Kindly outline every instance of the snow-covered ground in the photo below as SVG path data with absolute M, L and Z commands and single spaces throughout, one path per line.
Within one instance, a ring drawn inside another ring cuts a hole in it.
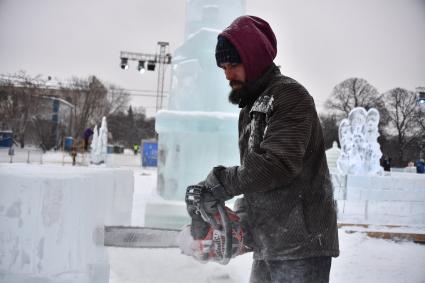
M 187 256 L 181 254 L 178 249 L 141 249 L 107 248 L 110 266 L 110 283 L 137 283 L 141 282 L 154 283 L 204 282 L 239 283 L 248 282 L 252 260 L 252 254 L 246 254 L 232 260 L 228 265 L 224 266 L 214 263 L 202 264 Z M 331 272 L 331 282 L 388 282 L 392 283 L 405 282 L 414 283 L 425 282 L 425 245 L 416 244 L 411 242 L 399 242 L 370 238 L 361 233 L 349 233 L 344 229 L 339 229 L 341 255 L 333 261 Z M 121 155 L 111 155 L 107 167 L 123 167 L 131 168 L 134 173 L 134 193 L 132 217 L 132 225 L 143 226 L 146 203 L 150 201 L 160 201 L 161 197 L 156 194 L 156 169 L 140 169 L 140 156 L 134 156 L 131 152 Z M 62 164 L 71 168 L 71 161 L 68 155 L 60 153 L 48 153 L 43 156 L 43 164 L 50 163 Z M 23 154 L 21 162 L 26 162 L 27 155 Z M 38 155 L 35 159 L 30 162 L 39 163 Z M 6 156 L 3 162 L 9 161 Z M 80 164 L 85 165 L 83 158 Z M 82 171 L 87 166 L 81 166 Z M 3 166 L 7 166 L 4 162 Z
M 331 272 L 331 282 L 346 283 L 353 282 L 385 282 L 394 283 L 405 282 L 414 283 L 425 282 L 425 245 L 416 244 L 411 242 L 396 242 L 388 240 L 370 238 L 360 233 L 347 233 L 345 229 L 339 229 L 341 255 L 333 260 Z M 111 269 L 110 274 L 110 283 L 133 283 L 146 282 L 150 283 L 181 282 L 187 283 L 196 282 L 228 282 L 241 283 L 249 281 L 252 259 L 252 254 L 246 254 L 232 260 L 228 265 L 224 266 L 214 263 L 202 264 L 187 256 L 181 254 L 178 249 L 140 249 L 108 248 Z M 143 225 L 145 204 L 148 201 L 161 199 L 155 192 L 156 176 L 156 170 L 150 170 L 134 169 L 135 181 L 133 215 L 132 225 Z

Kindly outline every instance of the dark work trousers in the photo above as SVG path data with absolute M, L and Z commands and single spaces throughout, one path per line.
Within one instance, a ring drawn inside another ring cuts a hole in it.
M 309 258 L 297 260 L 273 260 L 269 261 L 261 260 L 254 260 L 253 264 L 249 283 L 329 283 L 329 276 L 331 265 L 331 257 L 315 257 L 313 258 Z

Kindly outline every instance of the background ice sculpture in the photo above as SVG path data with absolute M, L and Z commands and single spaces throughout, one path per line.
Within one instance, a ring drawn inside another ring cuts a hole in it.
M 340 172 L 344 174 L 349 174 L 347 173 L 351 171 L 350 156 L 352 155 L 353 147 L 353 135 L 352 135 L 350 123 L 348 119 L 343 119 L 340 124 L 339 129 L 339 138 L 341 149 L 340 155 L 338 159 L 337 160 L 337 167 Z
M 339 172 L 343 174 L 358 175 L 362 175 L 366 174 L 371 175 L 380 174 L 382 170 L 379 162 L 382 155 L 379 144 L 376 139 L 379 137 L 378 127 L 379 121 L 379 112 L 374 108 L 372 108 L 367 111 L 362 107 L 358 107 L 351 110 L 347 119 L 342 120 L 339 127 L 339 137 L 341 148 L 341 154 L 337 161 L 337 167 Z
M 100 164 L 106 162 L 107 150 L 107 141 L 108 133 L 106 117 L 103 117 L 102 120 L 101 126 L 98 132 L 97 125 L 95 126 L 91 145 L 91 163 L 96 164 Z
M 99 137 L 99 133 L 97 125 L 95 125 L 93 132 L 92 143 L 91 141 L 90 148 L 90 159 L 91 163 L 96 163 L 97 157 L 97 146 Z
M 371 108 L 367 113 L 365 128 L 365 134 L 366 146 L 365 151 L 364 166 L 366 173 L 371 174 L 382 174 L 382 168 L 380 165 L 380 161 L 382 154 L 379 143 L 377 142 L 378 136 L 379 138 L 378 126 L 380 118 L 379 112 L 375 108 Z
M 239 164 L 237 133 L 237 113 L 239 109 L 228 102 L 227 95 L 230 89 L 223 73 L 216 65 L 214 52 L 218 33 L 227 26 L 237 17 L 245 13 L 245 0 L 188 0 L 187 4 L 185 36 L 185 41 L 181 47 L 177 48 L 173 56 L 172 75 L 172 84 L 169 97 L 168 110 L 160 111 L 156 116 L 156 130 L 158 134 L 158 191 L 165 199 L 174 200 L 183 200 L 186 187 L 204 179 L 213 166 L 220 164 L 225 165 L 235 165 Z

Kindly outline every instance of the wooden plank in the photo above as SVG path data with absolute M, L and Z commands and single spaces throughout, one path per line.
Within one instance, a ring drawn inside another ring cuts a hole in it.
M 343 228 L 346 233 L 361 233 L 365 234 L 369 237 L 376 238 L 398 241 L 402 240 L 411 241 L 419 243 L 425 243 L 425 227 L 421 226 L 417 228 L 421 231 L 412 231 L 412 227 L 407 226 L 403 225 L 379 225 L 373 224 L 351 223 L 338 223 L 338 228 Z
M 386 239 L 395 240 L 405 240 L 425 243 L 425 234 L 411 233 L 391 232 L 371 231 L 366 231 L 366 233 L 369 237 Z
M 337 224 L 338 228 L 349 227 L 359 227 L 366 228 L 380 226 L 378 227 L 389 228 L 396 228 L 407 227 L 409 226 L 401 225 L 381 225 L 371 224 L 353 223 L 339 223 Z
M 361 233 L 365 234 L 369 237 L 374 238 L 384 239 L 398 241 L 402 240 L 425 244 L 425 234 L 417 233 L 411 233 L 395 232 L 379 231 L 375 231 L 349 230 L 345 230 L 346 233 Z

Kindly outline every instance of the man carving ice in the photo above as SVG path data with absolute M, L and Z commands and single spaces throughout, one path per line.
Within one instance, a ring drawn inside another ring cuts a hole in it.
M 313 99 L 305 88 L 295 80 L 283 75 L 273 61 L 277 53 L 276 38 L 269 24 L 262 19 L 254 16 L 242 16 L 233 21 L 218 37 L 215 56 L 218 67 L 222 68 L 231 88 L 228 100 L 241 108 L 239 118 L 239 144 L 241 165 L 232 167 L 215 166 L 202 184 L 204 199 L 228 200 L 235 196 L 244 196 L 239 201 L 238 211 L 242 217 L 241 221 L 249 232 L 254 253 L 250 282 L 328 282 L 331 263 L 331 258 L 339 255 L 335 202 L 333 198 L 333 189 L 326 160 L 323 136 Z M 195 239 L 201 237 L 205 226 L 195 216 L 192 222 L 192 235 Z

